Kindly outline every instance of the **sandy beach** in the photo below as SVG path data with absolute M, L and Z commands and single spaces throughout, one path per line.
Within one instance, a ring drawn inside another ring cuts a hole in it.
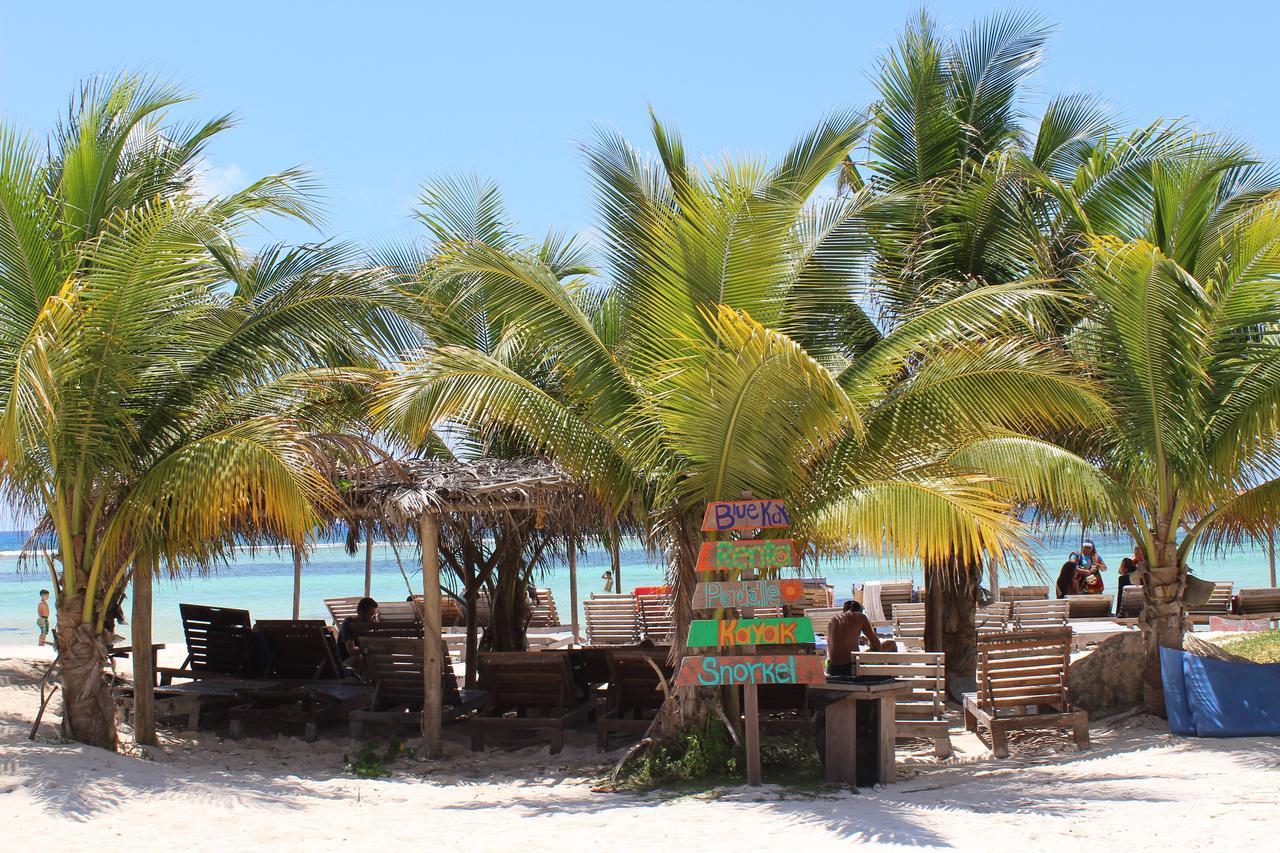
M 740 849 L 743 844 L 819 849 L 855 842 L 887 847 L 978 849 L 1129 850 L 1169 846 L 1243 850 L 1269 849 L 1280 831 L 1280 738 L 1213 741 L 1176 738 L 1157 720 L 1139 715 L 1119 716 L 1094 723 L 1092 749 L 1079 753 L 1066 739 L 1039 734 L 1016 741 L 1012 759 L 996 761 L 978 739 L 954 726 L 955 758 L 939 763 L 924 746 L 898 748 L 900 781 L 878 790 L 847 791 L 733 787 L 698 795 L 601 793 L 593 790 L 621 753 L 597 754 L 592 729 L 580 727 L 556 757 L 543 745 L 470 753 L 462 726 L 449 727 L 445 761 L 400 760 L 390 778 L 362 780 L 342 771 L 343 755 L 354 747 L 343 729 L 326 730 L 314 745 L 293 737 L 227 739 L 224 732 L 161 730 L 161 748 L 141 752 L 128 743 L 122 755 L 59 742 L 55 717 L 47 717 L 35 742 L 27 739 L 37 704 L 36 684 L 43 667 L 34 648 L 14 647 L 0 654 L 0 821 L 22 829 L 23 843 L 58 849 L 107 842 L 115 850 L 272 848 L 297 851 L 336 844 L 373 845 L 390 849 L 441 845 L 471 850 L 634 850 L 696 845 L 700 849 Z

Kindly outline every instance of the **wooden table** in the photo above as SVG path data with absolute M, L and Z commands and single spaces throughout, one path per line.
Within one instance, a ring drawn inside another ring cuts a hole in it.
M 878 748 L 877 776 L 880 783 L 887 784 L 896 780 L 895 747 L 896 732 L 895 705 L 897 695 L 911 690 L 910 685 L 894 680 L 868 684 L 829 682 L 824 685 L 809 687 L 809 694 L 830 703 L 825 706 L 825 781 L 857 785 L 857 740 L 859 705 L 865 714 L 872 711 L 878 703 L 878 730 L 875 735 Z
M 153 680 L 158 672 L 158 652 L 166 648 L 166 644 L 162 643 L 153 643 L 151 647 Z M 133 651 L 132 645 L 113 647 L 111 654 L 112 657 L 123 657 L 130 656 Z

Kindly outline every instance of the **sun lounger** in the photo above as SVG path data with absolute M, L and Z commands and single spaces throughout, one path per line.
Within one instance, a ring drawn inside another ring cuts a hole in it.
M 1129 584 L 1122 588 L 1121 600 L 1119 617 L 1127 619 L 1137 618 L 1145 606 L 1144 591 L 1140 584 Z
M 912 603 L 913 597 L 913 581 L 886 581 L 880 583 L 880 600 L 885 619 L 891 621 L 893 617 L 894 608 L 897 604 Z
M 673 604 L 674 600 L 670 593 L 657 593 L 636 595 L 636 604 L 640 619 L 640 627 L 642 638 L 656 644 L 670 643 L 674 632 Z
M 479 686 L 488 693 L 484 710 L 469 720 L 472 751 L 483 751 L 485 733 L 504 733 L 519 731 L 545 732 L 548 736 L 550 753 L 555 754 L 562 750 L 565 725 L 586 717 L 589 709 L 572 672 L 569 656 L 561 651 L 486 653 L 478 656 Z M 530 711 L 541 712 L 541 717 L 528 717 Z M 517 716 L 506 716 L 513 711 Z
M 365 723 L 420 726 L 424 701 L 424 647 L 422 638 L 367 635 L 359 641 L 365 662 L 364 678 L 376 688 L 367 707 L 352 710 L 348 717 L 351 738 L 360 739 Z M 441 676 L 443 699 L 442 719 L 446 722 L 454 721 L 483 706 L 486 694 L 478 690 L 460 690 L 455 674 L 445 655 Z
M 825 578 L 807 578 L 802 580 L 804 595 L 804 601 L 784 605 L 783 609 L 786 616 L 802 616 L 805 609 L 831 607 L 834 603 L 834 590 L 827 582 Z
M 879 652 L 861 651 L 853 655 L 857 675 L 891 676 L 911 686 L 911 692 L 897 695 L 895 706 L 896 729 L 898 737 L 916 737 L 933 741 L 936 756 L 946 758 L 952 753 L 946 709 L 944 653 L 940 652 Z
M 1063 627 L 1067 624 L 1069 606 L 1067 600 L 1049 600 L 1018 600 L 1013 602 L 1012 611 L 1012 621 L 1015 630 L 1024 630 L 1044 628 Z
M 825 636 L 828 632 L 829 622 L 836 615 L 842 612 L 842 608 L 836 607 L 816 607 L 804 609 L 803 615 L 811 620 L 815 634 L 820 634 Z
M 983 726 L 990 732 L 992 750 L 997 757 L 1008 757 L 1008 731 L 1039 728 L 1071 728 L 1077 745 L 1083 748 L 1089 745 L 1088 718 L 1085 711 L 1075 709 L 1069 702 L 1068 683 L 1071 632 L 1066 627 L 988 635 L 978 639 L 978 692 L 964 695 L 965 728 L 976 733 Z
M 304 739 L 310 743 L 316 739 L 320 724 L 343 721 L 352 710 L 367 705 L 374 691 L 373 686 L 350 682 L 332 681 L 277 687 L 256 687 L 238 691 L 237 697 L 243 703 L 228 710 L 231 738 L 243 737 L 245 723 L 293 726 L 302 725 Z
M 893 623 L 893 629 L 894 637 L 900 640 L 905 646 L 915 649 L 923 649 L 926 620 L 925 603 L 902 602 L 894 608 Z
M 1003 602 L 1016 602 L 1026 600 L 1048 600 L 1049 586 L 1006 586 L 999 589 L 999 600 Z
M 421 596 L 415 596 L 415 601 L 391 601 L 379 602 L 378 612 L 380 622 L 386 625 L 412 625 L 421 623 Z M 334 626 L 339 628 L 348 619 L 356 616 L 358 603 L 363 597 L 358 595 L 338 598 L 326 599 L 324 602 L 331 615 Z
M 1214 588 L 1207 602 L 1199 606 L 1187 608 L 1188 616 L 1194 624 L 1206 624 L 1211 616 L 1222 616 L 1230 613 L 1234 581 L 1212 581 Z
M 592 646 L 613 645 L 632 645 L 640 641 L 640 627 L 635 596 L 628 594 L 597 594 L 583 602 L 586 622 L 587 643 Z
M 1280 588 L 1246 588 L 1240 590 L 1238 595 L 1239 611 L 1240 615 L 1274 621 L 1280 618 Z
M 668 660 L 670 650 L 659 648 L 622 651 L 608 650 L 605 654 L 608 671 L 608 688 L 605 711 L 597 717 L 597 747 L 601 752 L 608 749 L 610 735 L 616 732 L 644 733 L 652 722 L 645 715 L 660 708 L 665 698 L 660 685 L 659 670 L 670 684 L 674 671 Z
M 266 675 L 271 678 L 305 680 L 340 679 L 342 675 L 338 650 L 334 637 L 322 620 L 258 620 L 254 629 L 262 638 L 267 651 Z
M 250 614 L 247 610 L 188 604 L 179 604 L 188 654 L 180 669 L 162 668 L 157 669 L 161 685 L 170 685 L 174 677 L 196 678 L 217 677 L 245 678 L 261 675 L 261 667 L 256 663 L 253 648 Z
M 529 627 L 553 627 L 563 624 L 560 620 L 553 595 L 550 589 L 536 589 L 538 603 L 533 607 Z
M 1068 619 L 1088 619 L 1109 618 L 1111 614 L 1112 596 L 1106 593 L 1069 595 L 1065 599 L 1068 603 Z

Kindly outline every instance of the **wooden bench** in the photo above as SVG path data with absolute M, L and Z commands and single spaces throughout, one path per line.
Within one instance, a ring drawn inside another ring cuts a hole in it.
M 656 644 L 670 643 L 674 634 L 673 597 L 670 593 L 657 593 L 636 595 L 636 605 L 639 616 L 641 634 L 643 638 Z
M 174 677 L 197 679 L 207 677 L 249 678 L 261 675 L 261 666 L 256 663 L 253 650 L 252 623 L 248 610 L 189 604 L 179 604 L 188 655 L 179 669 L 157 668 L 161 685 L 170 685 Z
M 659 676 L 659 670 L 670 684 L 673 676 L 673 668 L 669 662 L 670 650 L 665 648 L 606 652 L 608 683 L 605 711 L 597 717 L 597 747 L 601 752 L 608 749 L 610 735 L 616 732 L 644 734 L 653 721 L 644 715 L 659 710 L 665 699 Z
M 1065 598 L 1068 604 L 1068 619 L 1090 619 L 1107 618 L 1111 616 L 1112 596 L 1106 593 L 1091 594 L 1069 595 Z
M 544 732 L 548 735 L 550 754 L 557 754 L 562 750 L 565 725 L 584 718 L 589 708 L 573 675 L 568 654 L 556 651 L 487 653 L 477 656 L 479 687 L 487 692 L 484 710 L 469 720 L 472 751 L 483 751 L 485 734 L 524 731 Z M 528 717 L 530 710 L 541 712 L 541 717 Z
M 421 726 L 424 697 L 424 678 L 425 660 L 423 639 L 370 634 L 361 637 L 359 641 L 365 662 L 364 678 L 374 684 L 374 692 L 367 706 L 350 712 L 348 719 L 351 738 L 361 738 L 365 723 Z M 445 655 L 441 673 L 443 700 L 442 719 L 448 723 L 484 706 L 484 691 L 459 689 L 456 676 Z
M 1045 728 L 1071 728 L 1077 745 L 1083 748 L 1089 745 L 1088 719 L 1086 711 L 1075 709 L 1069 702 L 1068 685 L 1071 632 L 1068 627 L 987 635 L 978 639 L 978 693 L 965 694 L 963 708 L 966 729 L 975 733 L 983 726 L 989 731 L 993 753 L 1000 758 L 1009 756 L 1007 733 L 1011 730 Z
M 999 600 L 1003 602 L 1014 602 L 1028 600 L 1048 600 L 1049 586 L 1007 586 L 1001 588 L 999 594 Z
M 1012 621 L 1015 630 L 1024 630 L 1044 628 L 1065 627 L 1067 623 L 1069 605 L 1066 600 L 1049 600 L 1017 600 L 1012 603 Z
M 895 704 L 896 728 L 898 737 L 916 737 L 933 741 L 936 756 L 944 758 L 953 754 L 946 714 L 945 671 L 945 657 L 943 652 L 877 652 L 863 651 L 854 653 L 855 672 L 859 675 L 891 676 L 911 686 L 911 692 L 899 694 Z
M 640 641 L 640 626 L 637 613 L 635 596 L 628 594 L 596 594 L 583 602 L 586 625 L 587 643 L 592 646 L 611 645 L 634 645 Z
M 1280 619 L 1280 588 L 1243 588 L 1238 595 L 1239 611 L 1240 615 L 1256 618 L 1264 618 L 1273 621 Z

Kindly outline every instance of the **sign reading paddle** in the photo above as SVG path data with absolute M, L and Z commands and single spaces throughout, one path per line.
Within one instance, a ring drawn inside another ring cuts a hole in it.
M 693 597 L 692 608 L 696 610 L 712 610 L 722 608 L 748 608 L 780 606 L 784 604 L 802 603 L 806 600 L 804 584 L 798 579 L 770 579 L 764 580 L 729 582 L 706 582 L 697 584 Z

